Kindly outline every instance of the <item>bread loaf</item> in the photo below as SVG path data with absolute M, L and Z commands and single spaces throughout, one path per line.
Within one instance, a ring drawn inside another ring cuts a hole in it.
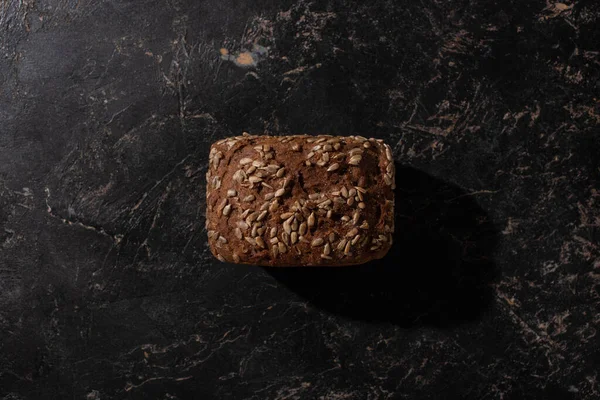
M 220 261 L 267 266 L 341 266 L 359 264 L 383 257 L 392 245 L 392 233 L 394 229 L 394 161 L 390 147 L 381 140 L 369 139 L 359 136 L 342 137 L 297 135 L 276 137 L 245 135 L 217 141 L 211 146 L 207 176 L 207 201 L 206 224 L 211 251 Z

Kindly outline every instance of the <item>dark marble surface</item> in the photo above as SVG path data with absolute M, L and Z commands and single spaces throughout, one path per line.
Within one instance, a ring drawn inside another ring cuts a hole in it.
M 26 399 L 596 399 L 600 397 L 600 206 L 600 3 L 596 1 L 380 1 L 362 2 L 324 1 L 62 1 L 10 0 L 0 3 L 0 399 Z M 357 134 L 384 139 L 393 147 L 398 170 L 396 246 L 385 260 L 349 269 L 274 270 L 217 263 L 206 248 L 204 182 L 209 143 L 244 131 L 273 134 L 302 133 Z

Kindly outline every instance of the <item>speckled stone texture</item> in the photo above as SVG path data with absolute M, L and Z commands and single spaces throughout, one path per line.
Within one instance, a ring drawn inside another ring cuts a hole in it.
M 553 1 L 277 1 L 185 0 L 132 2 L 7 0 L 0 4 L 0 398 L 7 399 L 439 399 L 597 399 L 600 395 L 598 367 L 600 360 L 600 168 L 600 2 L 587 0 Z M 334 270 L 275 270 L 219 263 L 210 256 L 204 224 L 206 167 L 210 143 L 245 131 L 278 135 L 289 132 L 359 135 L 383 139 L 393 147 L 397 171 L 395 245 L 386 258 L 368 265 Z

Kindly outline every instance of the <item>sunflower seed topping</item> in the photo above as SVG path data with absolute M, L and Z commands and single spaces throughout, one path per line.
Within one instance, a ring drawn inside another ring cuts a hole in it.
M 356 156 L 352 156 L 348 162 L 349 164 L 357 166 L 355 165 L 357 165 L 361 162 L 362 158 L 362 156 L 360 155 L 354 155 Z
M 338 168 L 339 170 L 339 165 L 338 163 L 334 163 L 332 164 L 327 168 L 327 172 L 332 172 L 337 170 Z

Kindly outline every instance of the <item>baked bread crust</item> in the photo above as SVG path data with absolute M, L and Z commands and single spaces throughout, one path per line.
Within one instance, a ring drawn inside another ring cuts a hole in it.
M 206 224 L 210 249 L 214 256 L 224 262 L 270 266 L 343 266 L 360 264 L 383 257 L 391 246 L 394 227 L 394 161 L 390 147 L 379 139 L 369 139 L 359 136 L 344 137 L 323 135 L 319 136 L 298 135 L 277 137 L 245 135 L 218 140 L 211 146 L 207 175 L 207 201 Z

